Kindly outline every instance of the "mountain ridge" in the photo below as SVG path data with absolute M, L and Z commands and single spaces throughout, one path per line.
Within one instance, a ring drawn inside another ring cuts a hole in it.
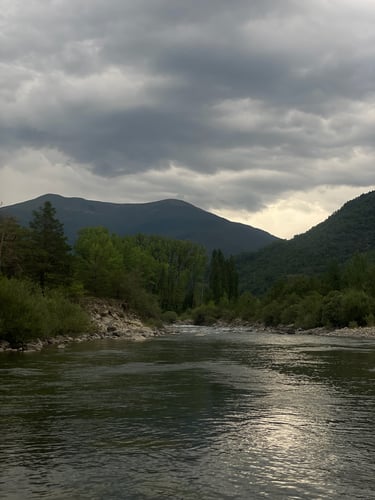
M 236 254 L 246 251 L 252 252 L 280 239 L 266 231 L 236 222 L 232 222 L 224 218 L 208 212 L 185 201 L 173 198 L 143 203 L 119 203 L 98 201 L 75 197 L 67 197 L 51 193 L 26 201 L 0 208 L 0 213 L 12 215 L 17 218 L 22 225 L 27 225 L 32 217 L 32 211 L 38 209 L 45 201 L 49 200 L 56 210 L 57 217 L 64 225 L 65 232 L 70 242 L 74 242 L 78 232 L 82 227 L 99 226 L 107 227 L 109 231 L 120 235 L 135 234 L 139 233 L 152 234 L 199 243 L 211 251 L 215 248 L 221 248 L 225 254 Z
M 325 272 L 332 263 L 342 264 L 357 253 L 375 252 L 375 191 L 370 191 L 344 203 L 341 208 L 332 213 L 326 220 L 311 228 L 306 232 L 295 236 L 289 240 L 278 241 L 252 254 L 244 253 L 236 258 L 240 276 L 241 288 L 257 294 L 264 292 L 277 280 L 289 275 L 300 274 L 310 275 Z

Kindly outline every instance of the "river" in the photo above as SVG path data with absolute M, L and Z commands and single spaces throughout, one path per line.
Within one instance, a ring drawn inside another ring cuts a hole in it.
M 180 327 L 179 334 L 160 337 L 141 343 L 113 340 L 73 344 L 64 349 L 51 348 L 38 353 L 0 355 L 0 499 L 5 500 L 51 499 L 55 500 L 180 499 L 375 499 L 375 340 L 294 335 L 276 335 L 238 330 L 191 327 Z

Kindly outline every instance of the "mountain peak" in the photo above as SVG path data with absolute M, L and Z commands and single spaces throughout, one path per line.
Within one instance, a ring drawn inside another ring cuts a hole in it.
M 98 226 L 107 227 L 109 231 L 120 235 L 127 235 L 140 233 L 158 235 L 176 239 L 192 241 L 205 246 L 209 252 L 216 248 L 221 248 L 224 253 L 228 255 L 246 251 L 253 252 L 279 239 L 264 231 L 242 224 L 231 222 L 179 199 L 168 199 L 146 203 L 115 203 L 94 201 L 81 198 L 69 198 L 54 194 L 46 194 L 29 201 L 2 208 L 0 210 L 15 216 L 23 225 L 27 225 L 32 217 L 32 211 L 40 207 L 43 202 L 49 199 L 56 209 L 57 216 L 64 225 L 65 232 L 70 242 L 74 241 L 80 228 Z

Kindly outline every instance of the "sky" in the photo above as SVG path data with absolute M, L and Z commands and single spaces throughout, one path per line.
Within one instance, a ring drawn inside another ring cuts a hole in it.
M 0 0 L 0 200 L 5 206 L 49 193 L 123 203 L 140 203 L 176 197 L 224 217 L 257 227 L 287 239 L 321 222 L 350 199 L 375 188 L 374 154 L 375 120 L 375 1 L 366 0 L 77 0 Z

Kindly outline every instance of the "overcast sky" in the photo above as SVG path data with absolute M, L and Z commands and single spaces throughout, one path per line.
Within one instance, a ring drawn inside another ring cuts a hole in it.
M 0 199 L 5 205 L 30 199 L 47 192 L 113 202 L 144 202 L 176 197 L 233 220 L 259 227 L 279 236 L 288 238 L 323 220 L 346 201 L 375 188 L 375 2 L 369 0 L 0 0 Z

